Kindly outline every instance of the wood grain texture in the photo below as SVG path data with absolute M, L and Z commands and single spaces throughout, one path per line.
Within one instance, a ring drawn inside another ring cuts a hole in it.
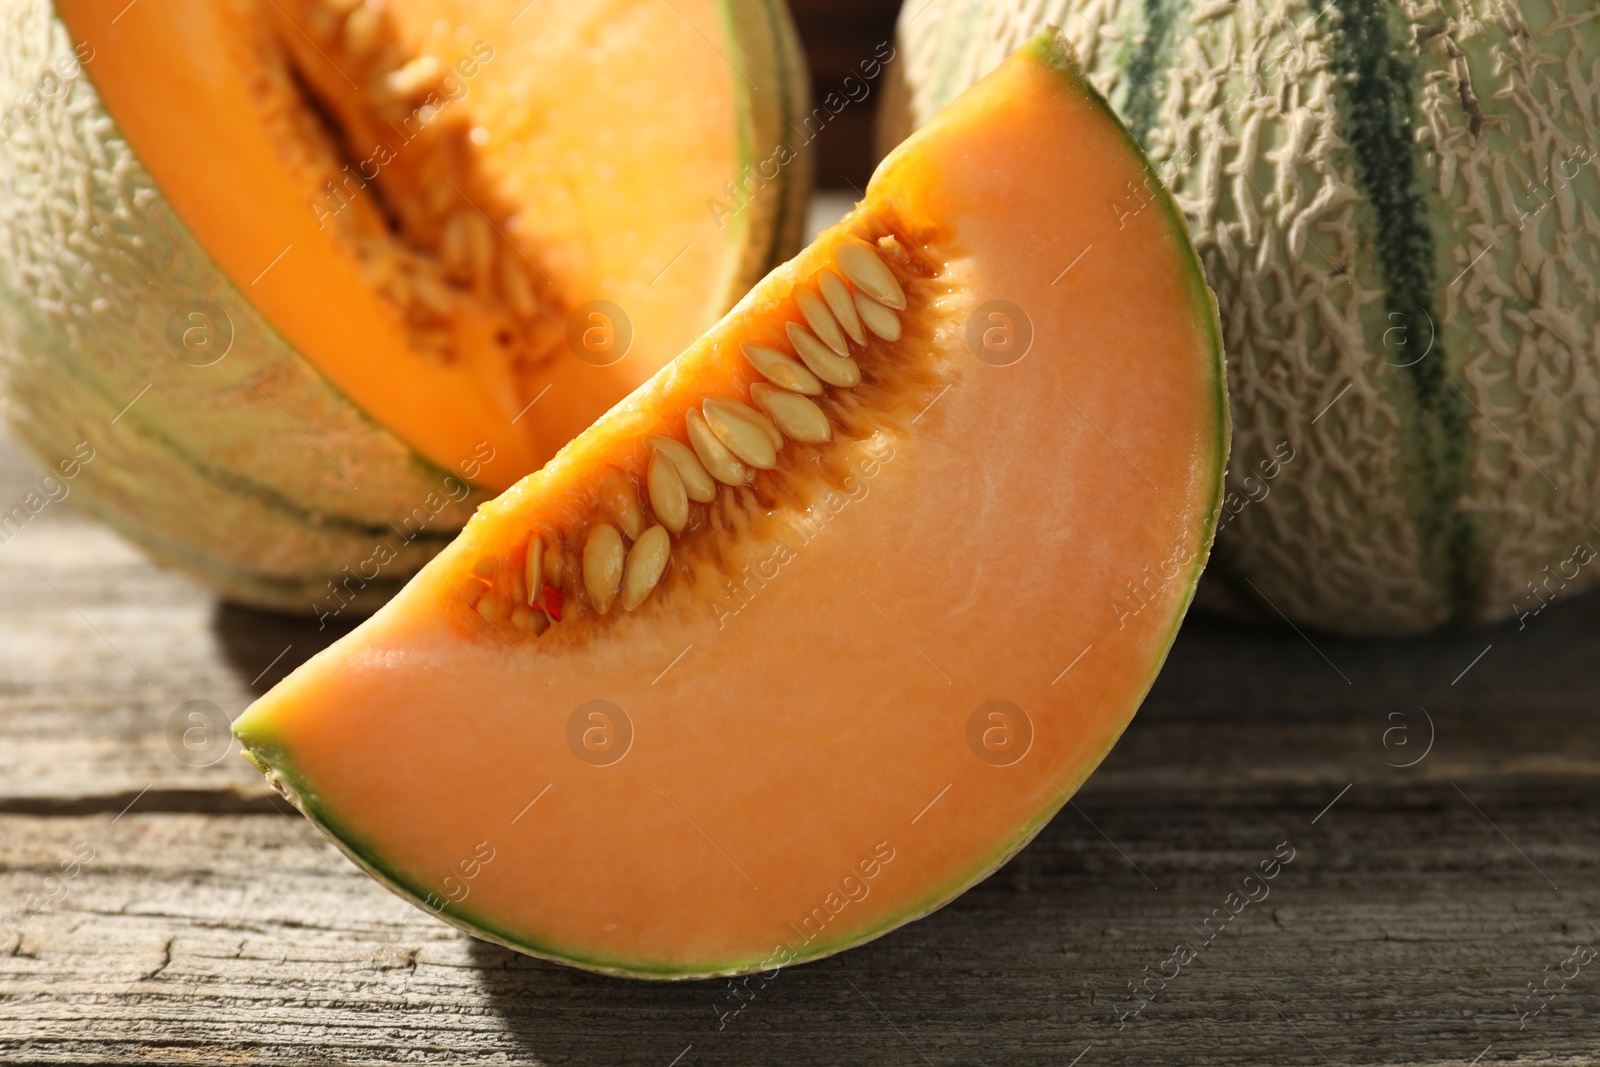
M 1516 627 L 1376 645 L 1191 619 L 1134 726 L 1077 798 L 1017 859 L 940 913 L 860 949 L 732 990 L 726 981 L 657 985 L 602 978 L 528 959 L 456 933 L 373 884 L 281 805 L 237 755 L 222 747 L 186 749 L 171 727 L 185 701 L 211 701 L 229 716 L 331 637 L 314 623 L 225 608 L 70 511 L 71 500 L 46 507 L 0 549 L 0 1057 L 12 1062 L 728 1064 L 1459 1064 L 1600 1063 L 1600 959 L 1583 967 L 1536 1017 L 1524 986 L 1560 969 L 1578 943 L 1600 945 L 1600 731 L 1596 727 L 1600 602 L 1575 599 Z M 1294 860 L 1211 941 L 1202 925 L 1282 841 Z M 1161 970 L 1181 942 L 1197 953 L 1136 1016 L 1129 984 Z M 0 505 L 24 499 L 39 472 L 0 443 Z

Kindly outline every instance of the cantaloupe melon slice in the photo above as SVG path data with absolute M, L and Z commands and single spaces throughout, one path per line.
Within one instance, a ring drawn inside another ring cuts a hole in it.
M 806 107 L 805 77 L 787 10 L 776 0 L 529 4 L 524 0 L 163 0 L 159 3 L 25 0 L 0 13 L 0 98 L 18 105 L 0 116 L 0 337 L 13 423 L 47 464 L 87 439 L 98 453 L 74 487 L 80 500 L 162 558 L 179 563 L 238 599 L 303 611 L 337 607 L 326 581 L 366 571 L 365 584 L 398 586 L 467 516 L 465 482 L 498 492 L 537 467 L 711 325 L 765 272 L 797 249 L 809 163 L 787 123 Z
M 544 467 L 480 511 L 461 536 L 383 610 L 255 703 L 235 725 L 249 757 L 361 864 L 396 890 L 483 938 L 587 968 L 642 977 L 681 977 L 768 969 L 852 946 L 942 905 L 1019 849 L 1078 787 L 1124 729 L 1163 660 L 1208 551 L 1227 449 L 1226 395 L 1214 306 L 1180 219 L 1140 152 L 1082 75 L 1063 40 L 1044 34 L 970 91 L 883 162 L 854 212 L 758 285 L 722 322 Z M 1120 217 L 1109 208 L 1134 185 L 1149 207 Z

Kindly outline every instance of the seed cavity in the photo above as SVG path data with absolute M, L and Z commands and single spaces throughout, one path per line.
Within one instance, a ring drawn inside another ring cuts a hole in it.
M 907 306 L 905 293 L 893 273 L 873 249 L 859 240 L 847 239 L 838 248 L 836 263 L 845 277 L 884 306 L 896 310 L 904 310 Z
M 899 312 L 906 307 L 906 293 L 889 267 L 868 243 L 852 238 L 839 244 L 836 271 L 825 268 L 791 291 L 804 322 L 785 322 L 784 329 L 794 353 L 758 343 L 741 344 L 742 357 L 764 380 L 749 384 L 750 405 L 728 396 L 706 396 L 685 411 L 685 442 L 658 432 L 643 439 L 647 457 L 642 487 L 650 508 L 647 516 L 635 472 L 610 464 L 599 471 L 598 506 L 579 553 L 572 547 L 580 534 L 542 528 L 529 532 L 521 568 L 512 560 L 488 556 L 475 562 L 469 602 L 484 620 L 538 636 L 562 620 L 565 598 L 579 590 L 563 591 L 564 578 L 575 577 L 597 615 L 605 616 L 618 599 L 627 613 L 644 604 L 670 571 L 674 537 L 690 530 L 693 503 L 714 504 L 721 486 L 738 488 L 755 482 L 757 471 L 775 470 L 789 441 L 821 447 L 834 439 L 834 425 L 823 402 L 828 388 L 852 388 L 864 380 L 849 345 L 868 348 L 868 334 L 893 344 L 903 335 Z M 485 220 L 457 213 L 446 221 L 440 240 L 444 277 L 483 285 L 496 269 Z M 458 299 L 450 289 L 434 281 L 437 293 L 423 294 L 431 279 L 418 274 L 402 280 L 418 289 L 418 299 Z M 422 77 L 426 67 L 412 63 L 393 73 L 390 86 Z M 501 277 L 501 288 L 509 294 L 527 279 L 519 273 L 520 282 Z M 323 0 L 332 4 L 356 4 L 358 0 Z
M 470 114 L 451 105 L 452 61 L 443 51 L 424 52 L 381 0 L 313 0 L 309 4 L 284 5 L 275 27 L 297 88 L 327 140 L 317 156 L 336 167 L 340 156 L 349 157 L 343 174 L 326 181 L 310 203 L 322 226 L 331 223 L 352 246 L 362 274 L 395 314 L 411 346 L 445 364 L 483 359 L 480 334 L 495 338 L 489 354 L 520 388 L 531 369 L 562 354 L 559 325 L 568 310 L 515 234 L 516 205 L 505 198 L 483 164 Z M 356 158 L 399 135 L 406 148 L 356 163 Z M 356 210 L 346 210 L 345 191 L 372 185 Z
M 647 488 L 652 510 L 658 522 L 673 534 L 681 532 L 687 524 L 689 516 L 689 500 L 684 484 L 673 463 L 660 449 L 651 453 L 647 474 Z
M 582 567 L 585 590 L 599 615 L 605 615 L 615 599 L 623 578 L 625 559 L 625 553 L 621 536 L 616 528 L 608 523 L 598 523 L 590 530 L 583 552 Z
M 665 572 L 670 558 L 670 538 L 666 529 L 657 524 L 645 531 L 628 552 L 622 584 L 621 599 L 624 610 L 631 612 L 646 600 Z
M 741 486 L 750 480 L 749 470 L 716 437 L 700 410 L 691 408 L 686 414 L 686 428 L 690 443 L 696 455 L 705 468 L 717 481 L 729 486 Z
M 684 486 L 688 499 L 700 503 L 710 503 L 716 499 L 716 483 L 691 448 L 676 440 L 662 435 L 650 435 L 645 442 L 653 450 L 664 454 L 672 463 Z
M 786 332 L 797 353 L 808 369 L 826 384 L 846 388 L 857 386 L 861 380 L 859 367 L 852 358 L 836 356 L 812 334 L 798 323 L 790 322 L 786 324 Z
M 823 392 L 823 383 L 803 365 L 777 349 L 757 344 L 746 344 L 741 347 L 741 352 L 749 363 L 772 384 L 789 391 L 810 396 L 820 396 Z
M 856 345 L 866 346 L 866 335 L 859 317 L 855 309 L 850 291 L 838 274 L 830 270 L 822 270 L 818 276 L 818 287 L 830 310 L 843 330 Z
M 863 322 L 868 330 L 879 338 L 891 343 L 898 341 L 901 335 L 901 323 L 899 317 L 890 309 L 858 289 L 854 296 L 855 306 Z

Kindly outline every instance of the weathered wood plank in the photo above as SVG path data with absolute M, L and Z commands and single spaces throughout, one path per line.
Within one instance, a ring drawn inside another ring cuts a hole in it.
M 1600 910 L 1592 830 L 1540 796 L 1494 812 L 1528 857 L 1520 856 L 1448 786 L 1407 804 L 1379 792 L 1348 796 L 1312 826 L 1316 810 L 1264 804 L 1254 810 L 1082 801 L 1089 820 L 1069 809 L 1014 863 L 940 914 L 854 953 L 781 973 L 739 1007 L 723 982 L 660 986 L 590 976 L 529 960 L 454 933 L 375 886 L 289 817 L 141 814 L 137 805 L 122 818 L 0 816 L 0 901 L 46 891 L 47 872 L 81 859 L 60 900 L 21 916 L 0 960 L 0 1056 L 128 1062 L 169 1054 L 251 1062 L 441 1060 L 666 1063 L 691 1044 L 695 1063 L 921 1062 L 1064 1062 L 1092 1043 L 1095 1062 L 1302 1063 L 1464 1063 L 1489 1045 L 1533 1063 L 1593 1053 L 1599 997 L 1592 967 L 1519 1033 L 1511 996 L 1600 932 L 1586 925 Z M 1247 906 L 1210 945 L 1197 928 L 1255 864 L 1287 839 L 1295 851 L 1261 902 Z M 1142 1012 L 1119 1027 L 1119 1015 L 1137 1005 L 1126 984 L 1161 968 L 1179 942 L 1199 953 Z
M 186 700 L 210 700 L 230 715 L 325 640 L 312 623 L 217 607 L 201 589 L 153 567 L 111 534 L 51 504 L 0 552 L 0 1060 L 126 1063 L 173 1059 L 266 1063 L 404 1061 L 594 1063 L 966 1063 L 1103 1063 L 1397 1063 L 1600 1063 L 1600 960 L 1586 966 L 1520 1031 L 1513 998 L 1561 967 L 1578 942 L 1600 943 L 1600 732 L 1596 726 L 1600 600 L 1555 605 L 1527 625 L 1380 646 L 1193 620 L 1132 729 L 1071 806 L 1015 862 L 941 913 L 845 956 L 784 972 L 740 1001 L 724 982 L 660 986 L 600 978 L 526 959 L 457 934 L 369 882 L 296 817 L 285 816 L 251 769 L 224 748 L 193 753 L 170 741 L 167 727 Z M 1297 850 L 1262 902 L 1249 905 L 1209 944 L 1200 925 L 1281 841 Z M 1128 985 L 1165 968 L 1179 942 L 1199 951 L 1139 1015 Z M 22 498 L 35 474 L 0 443 L 0 501 Z

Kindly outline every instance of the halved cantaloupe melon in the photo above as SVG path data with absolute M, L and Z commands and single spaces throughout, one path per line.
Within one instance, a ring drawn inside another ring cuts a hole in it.
M 808 105 L 802 60 L 782 0 L 529 4 L 524 0 L 162 0 L 158 3 L 25 0 L 0 13 L 0 98 L 18 104 L 0 116 L 0 334 L 13 424 L 48 465 L 87 439 L 97 455 L 76 480 L 77 498 L 139 543 L 241 600 L 302 611 L 334 609 L 363 588 L 397 589 L 469 516 L 468 485 L 498 492 L 532 470 L 673 357 L 799 244 L 809 159 L 788 124 Z
M 492 503 L 387 607 L 254 704 L 235 725 L 249 757 L 361 864 L 399 892 L 483 938 L 587 968 L 649 978 L 735 973 L 818 957 L 875 936 L 943 904 L 1021 848 L 1077 787 L 1123 731 L 1164 657 L 1208 551 L 1227 450 L 1227 408 L 1215 310 L 1181 220 L 1142 155 L 1053 33 L 1038 37 L 883 161 L 856 210 L 757 286 L 718 326 L 546 465 Z M 1109 207 L 1130 182 L 1148 192 L 1149 210 L 1120 218 Z

